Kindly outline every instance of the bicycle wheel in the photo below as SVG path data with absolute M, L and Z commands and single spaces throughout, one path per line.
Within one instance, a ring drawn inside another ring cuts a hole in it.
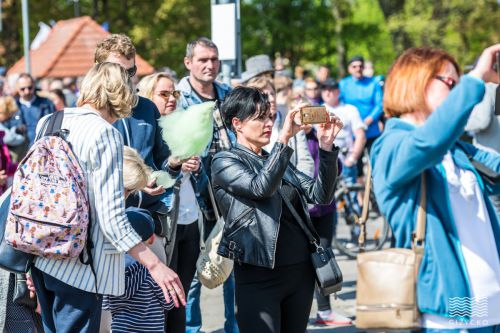
M 358 244 L 358 240 L 360 232 L 360 227 L 357 223 L 359 219 L 360 215 L 354 207 L 348 195 L 342 195 L 337 202 L 337 223 L 333 239 L 333 245 L 343 254 L 353 259 L 356 258 L 360 250 Z M 386 220 L 378 211 L 378 209 L 373 209 L 377 202 L 370 200 L 370 213 L 366 225 L 365 251 L 373 251 L 381 249 L 389 238 L 390 228 Z

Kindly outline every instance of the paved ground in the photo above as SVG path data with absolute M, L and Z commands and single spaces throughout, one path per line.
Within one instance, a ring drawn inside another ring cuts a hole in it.
M 343 314 L 352 317 L 355 315 L 355 290 L 357 273 L 356 271 L 355 260 L 349 260 L 345 257 L 336 254 L 338 262 L 343 273 L 344 280 L 343 289 L 338 295 L 337 299 L 332 298 L 331 302 L 334 309 Z M 224 333 L 223 327 L 224 317 L 223 312 L 222 289 L 221 287 L 211 290 L 204 288 L 202 291 L 201 305 L 203 317 L 203 324 L 202 331 L 206 333 Z M 356 328 L 352 325 L 348 326 L 344 326 L 330 327 L 309 325 L 308 332 L 315 333 L 325 333 L 329 332 L 342 333 L 350 333 L 357 332 Z M 310 317 L 311 318 L 315 317 L 316 311 L 316 304 L 314 301 Z

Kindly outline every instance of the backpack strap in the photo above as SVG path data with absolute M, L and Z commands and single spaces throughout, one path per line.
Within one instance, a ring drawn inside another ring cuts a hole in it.
M 63 110 L 53 113 L 50 117 L 50 119 L 44 133 L 44 136 L 51 136 L 55 135 L 57 136 L 60 134 L 62 123 L 64 116 L 64 112 Z

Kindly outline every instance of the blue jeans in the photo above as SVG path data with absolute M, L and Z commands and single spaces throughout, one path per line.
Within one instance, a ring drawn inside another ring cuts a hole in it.
M 500 331 L 500 325 L 497 325 L 493 326 L 489 326 L 485 327 L 468 329 L 465 325 L 463 329 L 464 330 L 466 330 L 470 333 L 499 333 Z M 422 331 L 424 333 L 459 333 L 463 330 L 460 329 L 439 329 L 427 328 L 423 328 Z
M 45 333 L 71 333 L 75 332 L 84 333 L 90 333 L 99 332 L 102 302 L 102 295 L 88 292 L 75 288 L 33 267 L 31 273 L 40 305 L 43 324 Z
M 356 165 L 349 167 L 348 167 L 344 165 L 343 168 L 342 172 L 342 176 L 345 180 L 347 184 L 355 184 L 357 180 L 357 174 L 358 170 Z M 350 198 L 352 202 L 353 206 L 356 210 L 357 213 L 361 213 L 360 211 L 360 207 L 357 198 L 357 192 L 353 191 L 350 194 Z
M 196 333 L 200 332 L 202 324 L 201 311 L 200 306 L 201 284 L 196 275 L 195 276 L 190 287 L 188 294 L 186 308 L 186 333 Z M 225 333 L 239 333 L 239 331 L 235 316 L 235 293 L 234 274 L 232 273 L 223 285 L 223 293 L 225 313 L 225 318 L 224 329 Z

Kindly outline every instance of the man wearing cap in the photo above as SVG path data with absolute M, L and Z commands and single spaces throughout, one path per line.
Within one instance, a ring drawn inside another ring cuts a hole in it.
M 366 145 L 369 150 L 373 142 L 381 133 L 378 125 L 378 121 L 383 113 L 382 103 L 383 95 L 382 87 L 377 80 L 363 76 L 364 60 L 362 56 L 356 56 L 351 58 L 348 64 L 348 70 L 351 75 L 345 78 L 340 81 L 340 101 L 346 104 L 350 104 L 354 106 L 358 109 L 362 119 L 367 127 L 366 134 L 367 141 Z

